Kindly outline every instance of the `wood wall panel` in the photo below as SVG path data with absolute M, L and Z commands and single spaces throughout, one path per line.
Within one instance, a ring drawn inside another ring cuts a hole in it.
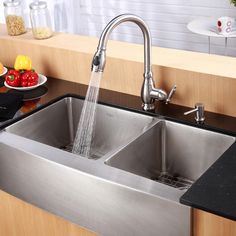
M 236 234 L 236 222 L 216 215 L 205 212 L 200 210 L 194 209 L 193 212 L 193 236 L 235 236 Z
M 236 80 L 231 78 L 221 77 L 212 75 L 208 75 L 200 73 L 195 73 L 187 71 L 175 69 L 162 68 L 157 84 L 161 87 L 169 91 L 172 85 L 175 84 L 177 85 L 177 90 L 172 100 L 173 103 L 186 106 L 193 107 L 196 102 L 200 102 L 204 103 L 206 110 L 227 115 L 236 116 L 235 102 L 236 98 Z
M 157 87 L 170 91 L 173 85 L 177 84 L 177 90 L 172 100 L 175 104 L 193 107 L 196 102 L 204 102 L 206 110 L 232 116 L 236 116 L 236 106 L 234 105 L 236 98 L 236 58 L 225 57 L 212 55 L 159 48 L 153 47 L 153 71 L 155 82 Z M 98 39 L 93 38 L 62 34 L 55 34 L 52 38 L 45 40 L 34 40 L 30 32 L 26 34 L 16 37 L 10 37 L 4 34 L 5 28 L 0 26 L 0 61 L 9 66 L 13 66 L 16 55 L 21 54 L 29 55 L 33 61 L 33 65 L 37 72 L 53 77 L 85 84 L 89 84 L 91 63 L 93 55 L 96 49 Z M 102 88 L 139 96 L 143 79 L 143 46 L 113 41 L 109 41 L 109 48 L 107 51 L 107 63 L 101 85 Z
M 4 192 L 0 190 L 0 235 L 3 236 L 95 236 L 98 235 L 77 225 L 71 223 L 65 220 L 47 212 L 27 203 Z

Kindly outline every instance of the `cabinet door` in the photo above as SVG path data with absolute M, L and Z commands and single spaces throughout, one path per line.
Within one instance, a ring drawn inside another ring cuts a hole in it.
M 96 234 L 81 227 L 77 225 L 71 223 L 63 219 L 29 204 L 2 191 L 0 191 L 0 235 L 11 236 L 66 236 L 96 236 Z
M 193 209 L 193 236 L 236 236 L 236 221 L 234 221 L 218 216 L 209 213 L 201 210 Z

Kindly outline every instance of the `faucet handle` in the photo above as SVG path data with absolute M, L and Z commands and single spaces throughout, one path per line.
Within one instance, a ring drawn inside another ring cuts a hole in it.
M 205 119 L 204 112 L 204 104 L 202 103 L 196 103 L 195 106 L 195 108 L 191 110 L 184 113 L 184 115 L 186 115 L 190 114 L 194 112 L 196 112 L 196 114 L 195 119 L 197 123 L 203 123 Z
M 178 86 L 174 85 L 171 90 L 166 100 L 166 104 L 168 104 L 169 103 L 177 88 L 177 87 Z

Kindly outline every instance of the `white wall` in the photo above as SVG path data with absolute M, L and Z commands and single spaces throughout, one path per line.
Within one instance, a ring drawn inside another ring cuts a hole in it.
M 119 14 L 126 13 L 133 13 L 139 15 L 146 21 L 149 26 L 152 36 L 153 45 L 164 47 L 206 52 L 208 49 L 208 41 L 207 37 L 191 33 L 186 27 L 188 22 L 199 17 L 207 17 L 209 16 L 217 18 L 221 16 L 226 16 L 236 17 L 236 7 L 230 5 L 229 0 L 139 0 L 49 0 L 47 1 L 51 14 L 55 30 L 72 33 L 95 36 L 99 37 L 104 27 L 111 19 Z M 133 24 L 124 23 L 112 32 L 112 38 L 118 40 L 123 40 L 131 42 L 142 43 L 142 35 L 139 29 Z M 212 41 L 212 53 L 224 54 L 224 39 L 216 39 L 215 37 Z M 229 39 L 228 46 L 228 54 L 236 57 L 236 38 Z M 26 16 L 29 25 L 29 11 L 28 4 L 34 0 L 22 0 Z M 3 8 L 2 0 L 1 0 L 1 8 L 0 21 L 4 23 Z
M 207 17 L 209 16 L 217 18 L 225 15 L 233 17 L 236 17 L 236 7 L 230 5 L 229 0 L 144 0 L 81 0 L 78 25 L 77 32 L 81 34 L 99 36 L 106 23 L 116 15 L 129 12 L 139 15 L 146 21 L 150 28 L 152 36 L 153 45 L 164 47 L 198 51 L 203 52 L 207 52 L 208 48 L 208 41 L 207 37 L 191 33 L 187 28 L 187 23 L 199 17 Z M 111 38 L 115 39 L 141 43 L 142 41 L 142 35 L 134 24 L 125 24 L 125 26 L 120 26 L 113 33 Z M 224 54 L 224 39 L 214 39 L 212 41 L 212 53 Z M 236 38 L 234 39 L 229 39 L 228 52 L 231 55 L 236 55 Z

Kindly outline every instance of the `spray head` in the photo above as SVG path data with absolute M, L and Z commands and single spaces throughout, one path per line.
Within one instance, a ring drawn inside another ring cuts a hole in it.
M 97 72 L 103 72 L 105 67 L 106 58 L 105 51 L 104 49 L 100 49 L 102 50 L 98 50 L 95 54 L 93 58 L 91 69 L 92 71 Z

